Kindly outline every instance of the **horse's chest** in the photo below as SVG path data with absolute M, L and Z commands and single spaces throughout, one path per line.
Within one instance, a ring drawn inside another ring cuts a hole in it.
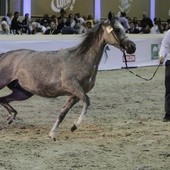
M 85 81 L 88 86 L 92 84 L 93 84 L 94 80 L 94 76 L 92 76 L 87 79 L 85 80 L 87 81 Z
M 96 77 L 96 73 L 92 74 L 84 79 L 82 82 L 82 85 L 85 91 L 90 91 L 94 86 Z

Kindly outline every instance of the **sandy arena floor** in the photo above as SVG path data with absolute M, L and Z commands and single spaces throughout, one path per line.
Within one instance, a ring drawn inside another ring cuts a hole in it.
M 7 113 L 2 106 L 0 109 L 0 170 L 170 170 L 170 123 L 161 122 L 164 115 L 164 66 L 162 66 L 152 81 L 147 82 L 133 76 L 125 70 L 103 71 L 98 72 L 96 84 L 92 91 L 88 94 L 91 100 L 91 105 L 88 112 L 88 116 L 86 120 L 79 129 L 73 133 L 70 130 L 73 123 L 79 116 L 82 108 L 81 102 L 73 107 L 66 117 L 59 130 L 57 135 L 57 139 L 55 142 L 48 138 L 48 134 L 57 115 L 62 107 L 65 97 L 53 99 L 48 99 L 35 96 L 26 101 L 20 102 L 13 102 L 12 105 L 18 112 L 17 119 L 13 124 L 7 125 L 6 121 Z M 143 76 L 150 77 L 154 71 L 156 67 L 142 67 L 144 68 L 133 69 L 133 71 Z M 9 94 L 9 89 L 2 89 L 0 95 Z

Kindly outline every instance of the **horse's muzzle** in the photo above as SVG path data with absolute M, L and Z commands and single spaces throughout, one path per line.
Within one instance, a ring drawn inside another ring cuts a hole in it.
M 132 41 L 128 39 L 124 40 L 121 44 L 121 46 L 128 54 L 132 54 L 135 53 L 136 49 L 136 44 Z

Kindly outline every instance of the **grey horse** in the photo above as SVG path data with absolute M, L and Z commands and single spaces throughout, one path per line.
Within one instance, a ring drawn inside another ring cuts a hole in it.
M 135 52 L 136 48 L 135 44 L 126 35 L 122 26 L 114 15 L 110 12 L 108 15 L 108 20 L 102 21 L 93 28 L 90 32 L 86 34 L 82 42 L 77 46 L 57 51 L 46 51 L 40 52 L 26 49 L 14 50 L 0 55 L 0 89 L 1 89 L 7 86 L 12 92 L 8 95 L 0 98 L 0 104 L 10 113 L 7 119 L 9 124 L 13 122 L 18 112 L 8 104 L 13 101 L 20 101 L 25 100 L 31 97 L 35 94 L 43 97 L 52 98 L 65 95 L 68 96 L 66 102 L 58 116 L 49 134 L 50 138 L 55 139 L 56 132 L 60 124 L 63 120 L 71 107 L 81 100 L 83 103 L 83 108 L 78 120 L 74 122 L 73 126 L 71 127 L 71 131 L 76 130 L 84 119 L 87 113 L 90 102 L 89 98 L 87 94 L 94 86 L 99 64 L 106 44 L 112 45 L 131 54 Z

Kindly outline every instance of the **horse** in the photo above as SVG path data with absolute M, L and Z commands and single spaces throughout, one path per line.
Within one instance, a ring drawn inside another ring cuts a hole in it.
M 76 46 L 56 51 L 36 51 L 28 49 L 23 49 L 13 50 L 0 55 L 0 89 L 7 87 L 11 90 L 11 94 L 1 97 L 0 98 L 0 103 L 8 112 L 7 122 L 10 124 L 16 119 L 17 111 L 8 103 L 15 101 L 20 101 L 28 99 L 35 95 L 48 98 L 55 98 L 61 96 L 67 96 L 66 102 L 57 117 L 49 133 L 49 137 L 55 141 L 56 131 L 68 112 L 74 105 L 80 101 L 83 102 L 82 112 L 71 128 L 72 133 L 78 128 L 87 115 L 87 111 L 90 104 L 90 100 L 87 93 L 94 87 L 99 64 L 106 44 L 108 44 L 125 51 L 130 54 L 134 53 L 136 49 L 135 43 L 126 36 L 124 29 L 115 15 L 109 12 L 108 19 L 100 22 L 89 32 L 85 35 L 83 40 Z

